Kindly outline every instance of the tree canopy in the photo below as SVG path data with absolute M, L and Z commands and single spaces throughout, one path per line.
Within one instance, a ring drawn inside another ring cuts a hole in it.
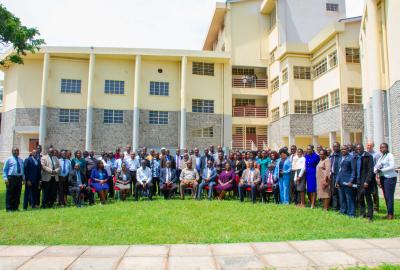
M 6 47 L 12 46 L 14 50 L 13 52 L 3 59 L 0 60 L 0 66 L 6 66 L 10 64 L 10 63 L 23 64 L 23 56 L 29 52 L 34 53 L 39 50 L 41 44 L 45 44 L 44 40 L 37 37 L 41 34 L 36 28 L 32 28 L 22 25 L 20 19 L 16 17 L 10 12 L 2 5 L 0 3 L 0 42 L 1 46 Z

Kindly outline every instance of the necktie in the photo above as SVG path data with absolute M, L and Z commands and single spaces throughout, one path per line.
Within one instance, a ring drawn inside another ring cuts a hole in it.
M 52 170 L 55 170 L 55 167 L 54 162 L 51 156 L 50 155 L 50 159 L 52 164 Z
M 168 167 L 167 172 L 167 182 L 169 182 L 170 178 L 170 170 Z
M 64 175 L 66 171 L 66 159 L 63 159 L 63 168 L 62 171 Z
M 21 174 L 21 167 L 19 161 L 17 157 L 15 157 L 15 158 L 17 165 L 17 173 L 20 174 Z
M 176 164 L 177 168 L 179 168 L 180 158 L 179 156 L 176 157 L 177 161 Z

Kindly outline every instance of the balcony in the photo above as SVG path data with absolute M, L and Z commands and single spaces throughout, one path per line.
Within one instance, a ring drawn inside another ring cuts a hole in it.
M 266 149 L 268 144 L 267 127 L 257 127 L 259 128 L 242 126 L 240 127 L 235 127 L 232 136 L 232 143 L 231 148 L 234 150 L 249 150 L 253 151 L 257 150 Z M 254 133 L 247 133 L 251 131 Z
M 232 111 L 233 117 L 255 118 L 267 118 L 268 116 L 268 107 L 264 106 L 260 107 L 252 106 L 236 106 L 234 107 L 233 108 L 233 113 Z
M 232 87 L 235 88 L 244 88 L 263 89 L 267 89 L 268 87 L 268 80 L 266 79 L 258 79 L 248 80 L 244 78 L 233 78 L 232 81 Z

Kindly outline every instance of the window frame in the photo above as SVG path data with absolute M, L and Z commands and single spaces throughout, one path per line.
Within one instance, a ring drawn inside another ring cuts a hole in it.
M 275 78 L 271 80 L 270 85 L 271 83 L 271 93 L 273 93 L 277 91 L 279 91 L 280 87 L 279 76 L 275 77 Z
M 282 76 L 281 74 L 282 78 L 282 85 L 288 82 L 289 75 L 288 73 L 288 69 L 286 66 L 282 71 Z
M 363 95 L 362 94 L 362 88 L 353 87 L 349 87 L 348 89 L 347 87 L 347 100 L 348 104 L 353 104 L 357 105 L 362 104 Z M 350 91 L 352 91 L 355 93 L 350 94 Z M 359 93 L 356 93 L 356 91 L 359 91 Z
M 339 4 L 337 3 L 333 3 L 327 2 L 326 5 L 326 11 L 331 12 L 339 12 Z
M 196 99 L 192 99 L 192 112 L 197 113 L 214 113 L 215 111 L 215 104 L 214 100 Z
M 193 75 L 210 76 L 215 76 L 215 65 L 214 63 L 200 62 L 192 62 L 192 73 Z
M 327 59 L 325 56 L 323 59 L 316 64 L 312 66 L 312 79 L 315 79 L 321 76 L 327 72 L 328 70 L 328 64 Z
M 329 95 L 327 94 L 325 95 L 320 97 L 314 100 L 314 113 L 320 113 L 329 110 Z
M 147 122 L 151 125 L 168 125 L 169 123 L 169 112 L 167 111 L 155 111 L 151 110 L 153 111 L 149 111 L 148 118 L 149 116 L 149 121 Z
M 313 101 L 311 100 L 295 100 L 295 104 L 294 111 L 295 114 L 312 114 L 313 112 Z
M 293 66 L 293 77 L 294 79 L 309 80 L 311 79 L 311 68 L 306 66 Z
M 62 94 L 81 94 L 82 92 L 82 80 L 80 79 L 71 79 L 61 78 L 60 85 L 60 90 Z
M 331 91 L 329 95 L 330 95 L 330 107 L 332 108 L 340 105 L 341 101 L 340 103 L 340 96 L 339 89 L 337 89 L 332 91 Z
M 163 96 L 168 97 L 169 95 L 169 82 L 151 81 L 149 83 L 149 94 L 152 96 Z
M 271 122 L 274 122 L 279 120 L 280 118 L 280 109 L 281 108 L 277 107 L 273 109 L 271 109 Z
M 359 64 L 360 62 L 360 48 L 348 47 L 346 47 L 345 50 L 346 59 L 346 63 L 352 63 Z
M 210 127 L 209 127 L 197 129 L 192 130 L 191 134 L 193 138 L 201 138 L 199 139 L 206 138 L 214 138 L 214 127 L 212 126 Z
M 116 110 L 108 109 L 104 109 L 103 112 L 103 124 L 123 124 L 124 122 L 124 111 L 122 110 Z
M 125 81 L 121 80 L 112 80 L 106 79 L 104 82 L 104 92 L 105 94 L 116 95 L 124 95 L 125 93 Z
M 80 121 L 80 110 L 78 109 L 70 109 L 60 108 L 59 111 L 59 123 L 79 123 Z

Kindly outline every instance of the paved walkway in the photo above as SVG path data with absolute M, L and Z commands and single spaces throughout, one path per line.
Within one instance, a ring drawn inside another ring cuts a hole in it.
M 389 239 L 372 239 L 362 240 L 356 239 L 334 240 L 298 241 L 267 243 L 227 244 L 205 245 L 156 245 L 110 246 L 0 246 L 0 269 L 32 269 L 36 270 L 59 269 L 82 269 L 86 270 L 93 269 L 97 270 L 114 269 L 120 270 L 143 269 L 157 270 L 162 269 L 180 270 L 223 269 L 320 269 L 345 268 L 353 266 L 375 266 L 383 263 L 400 264 L 400 238 L 393 238 Z

